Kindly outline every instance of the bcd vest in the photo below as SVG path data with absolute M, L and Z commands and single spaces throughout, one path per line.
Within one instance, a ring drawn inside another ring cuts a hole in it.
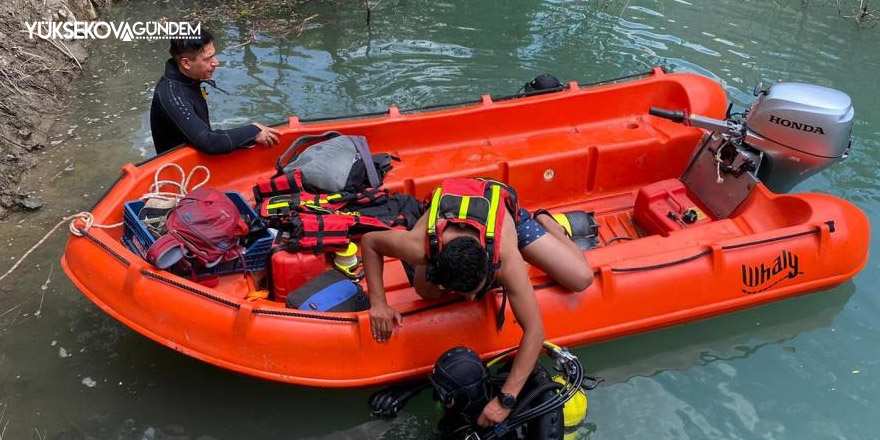
M 515 191 L 505 184 L 489 179 L 454 178 L 445 180 L 432 194 L 429 205 L 426 245 L 426 257 L 431 264 L 435 264 L 436 259 L 442 249 L 442 232 L 451 224 L 464 224 L 475 228 L 479 233 L 479 240 L 487 255 L 488 268 L 486 278 L 480 293 L 484 293 L 492 288 L 497 276 L 497 271 L 501 268 L 500 256 L 501 236 L 506 209 L 516 221 L 519 210 Z

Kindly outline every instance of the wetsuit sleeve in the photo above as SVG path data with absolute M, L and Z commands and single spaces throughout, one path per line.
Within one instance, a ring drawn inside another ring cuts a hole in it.
M 260 133 L 260 129 L 253 124 L 226 130 L 212 130 L 208 124 L 196 115 L 194 105 L 177 83 L 173 81 L 167 81 L 164 87 L 157 88 L 158 97 L 164 111 L 193 146 L 202 151 L 209 154 L 218 154 L 227 153 L 237 149 L 253 145 L 256 137 Z

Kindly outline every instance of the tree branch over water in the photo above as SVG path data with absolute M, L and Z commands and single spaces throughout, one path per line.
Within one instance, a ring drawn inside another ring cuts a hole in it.
M 854 20 L 859 27 L 872 27 L 876 26 L 878 19 L 877 14 L 880 8 L 870 10 L 870 0 L 857 0 L 858 5 L 851 13 L 851 15 L 844 15 L 843 8 L 841 4 L 841 0 L 836 0 L 838 11 L 841 17 Z
M 372 9 L 378 6 L 381 2 L 381 0 L 375 2 L 375 4 L 371 4 L 369 0 L 362 0 L 366 11 L 366 21 L 367 25 L 370 25 L 371 21 L 371 17 Z
M 805 8 L 817 6 L 827 6 L 833 2 L 836 4 L 839 16 L 845 19 L 853 20 L 859 28 L 873 28 L 880 19 L 877 14 L 880 10 L 880 8 L 870 10 L 870 0 L 826 0 L 817 5 L 813 0 L 799 0 L 800 5 Z
M 212 28 L 221 24 L 236 23 L 247 31 L 241 33 L 230 47 L 236 48 L 253 43 L 261 36 L 273 38 L 285 38 L 293 35 L 297 36 L 302 34 L 310 23 L 317 18 L 319 14 L 307 12 L 316 4 L 324 3 L 332 5 L 336 8 L 354 7 L 366 11 L 366 25 L 371 25 L 373 13 L 383 0 L 361 0 L 354 2 L 339 0 L 325 0 L 321 1 L 309 0 L 213 0 L 194 4 L 188 13 L 184 15 L 184 20 L 201 22 Z
M 240 47 L 255 42 L 260 34 L 277 38 L 283 38 L 293 34 L 298 35 L 302 33 L 309 21 L 313 20 L 318 15 L 305 16 L 301 13 L 302 7 L 308 0 L 226 0 L 222 1 L 199 3 L 194 5 L 192 11 L 185 16 L 186 20 L 203 22 L 211 26 L 217 23 L 238 23 L 244 25 L 249 30 L 238 36 L 240 40 L 230 47 Z

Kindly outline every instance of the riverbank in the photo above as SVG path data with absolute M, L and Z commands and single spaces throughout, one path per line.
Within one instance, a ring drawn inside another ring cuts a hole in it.
M 0 3 L 0 220 L 10 212 L 21 209 L 39 209 L 43 202 L 31 193 L 31 188 L 22 187 L 22 174 L 36 163 L 35 153 L 48 146 L 47 133 L 55 116 L 69 103 L 68 91 L 73 80 L 83 73 L 83 64 L 88 57 L 87 40 L 64 41 L 58 40 L 30 39 L 25 31 L 25 22 L 54 20 L 59 21 L 96 20 L 113 0 L 49 0 L 45 1 L 14 0 Z

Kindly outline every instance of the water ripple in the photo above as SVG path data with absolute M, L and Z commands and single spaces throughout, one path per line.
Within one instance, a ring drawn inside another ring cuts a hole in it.
M 720 57 L 722 55 L 718 52 L 710 49 L 700 44 L 687 42 L 683 44 L 683 46 L 696 50 L 696 51 L 707 55 L 716 56 Z
M 665 16 L 661 13 L 645 7 L 637 6 L 629 6 L 628 9 L 643 12 L 650 15 L 658 17 L 663 17 Z

